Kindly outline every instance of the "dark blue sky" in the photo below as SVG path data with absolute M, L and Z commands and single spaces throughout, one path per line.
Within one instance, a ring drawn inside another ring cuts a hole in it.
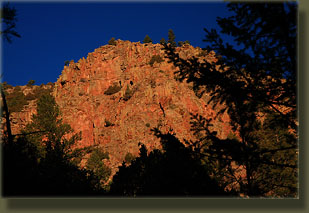
M 203 47 L 207 45 L 202 41 L 205 35 L 203 28 L 217 28 L 216 21 L 216 16 L 225 17 L 229 14 L 224 3 L 205 2 L 187 3 L 106 3 L 102 2 L 90 3 L 42 3 L 10 3 L 17 11 L 17 31 L 21 36 L 21 38 L 14 38 L 12 43 L 3 42 L 2 49 L 2 72 L 4 77 L 3 81 L 7 81 L 10 85 L 24 85 L 31 79 L 35 80 L 37 86 L 42 83 L 55 82 L 61 73 L 64 65 L 64 61 L 72 59 L 77 62 L 81 57 L 86 57 L 88 53 L 101 46 L 106 44 L 111 37 L 115 37 L 117 39 L 128 40 L 135 42 L 143 40 L 147 33 L 154 43 L 158 43 L 163 36 L 167 41 L 168 30 L 172 28 L 176 36 L 176 41 L 180 41 L 189 40 L 193 46 L 198 46 Z

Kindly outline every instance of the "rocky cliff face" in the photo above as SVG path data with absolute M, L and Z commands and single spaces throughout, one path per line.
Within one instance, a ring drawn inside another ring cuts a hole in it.
M 110 159 L 106 163 L 115 170 L 122 162 L 126 154 L 130 152 L 134 155 L 138 155 L 138 143 L 140 142 L 146 145 L 149 150 L 160 147 L 159 139 L 154 136 L 151 129 L 157 127 L 164 133 L 171 131 L 180 139 L 194 140 L 195 138 L 190 130 L 190 113 L 199 114 L 208 118 L 214 118 L 215 112 L 207 103 L 208 97 L 206 93 L 200 100 L 192 90 L 192 86 L 175 80 L 175 67 L 164 58 L 164 52 L 161 44 L 144 44 L 118 40 L 116 45 L 105 45 L 88 54 L 87 58 L 82 58 L 77 63 L 72 62 L 64 68 L 61 75 L 56 82 L 52 93 L 61 110 L 64 122 L 68 123 L 77 132 L 82 131 L 82 139 L 77 146 L 81 147 L 91 145 L 97 145 L 109 153 Z M 216 118 L 214 128 L 218 131 L 219 137 L 226 138 L 231 129 L 228 114 Z M 189 45 L 176 48 L 182 58 L 188 58 L 194 56 L 206 57 L 207 60 L 215 60 L 213 54 L 202 56 L 200 48 L 195 48 Z M 34 104 L 28 106 L 20 113 L 25 120 L 30 119 Z M 18 122 L 12 125 L 18 129 Z
M 11 87 L 5 88 L 6 98 L 10 112 L 10 116 L 11 128 L 12 134 L 15 135 L 20 133 L 21 129 L 25 128 L 26 126 L 31 120 L 33 114 L 36 113 L 36 109 L 37 105 L 36 104 L 37 98 L 44 93 L 50 93 L 53 89 L 53 84 L 49 83 L 48 85 L 34 86 L 21 86 Z M 5 122 L 2 118 L 2 125 L 6 130 Z M 1 104 L 2 102 L 2 96 L 1 98 Z

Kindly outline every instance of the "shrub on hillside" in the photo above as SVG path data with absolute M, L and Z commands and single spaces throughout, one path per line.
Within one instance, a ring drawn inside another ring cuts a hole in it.
M 23 107 L 28 104 L 26 97 L 21 90 L 22 89 L 18 86 L 16 86 L 13 91 L 12 93 L 6 94 L 6 98 L 8 107 L 10 113 L 14 112 L 18 112 L 22 111 Z
M 34 85 L 35 81 L 36 80 L 29 80 L 26 86 L 30 87 Z
M 116 46 L 116 41 L 114 37 L 112 37 L 108 42 L 109 45 L 113 45 Z
M 105 127 L 114 126 L 114 124 L 108 120 L 106 118 L 105 120 Z
M 43 86 L 41 85 L 40 87 L 36 87 L 33 91 L 32 93 L 28 93 L 25 97 L 27 101 L 36 100 L 40 99 L 43 95 L 47 95 L 51 94 L 52 90 L 52 88 L 43 88 L 44 84 Z
M 13 86 L 8 84 L 7 82 L 2 82 L 4 83 L 0 83 L 2 87 L 4 90 L 13 88 Z
M 161 57 L 160 55 L 156 55 L 152 56 L 152 57 L 149 62 L 149 63 L 152 67 L 155 62 L 160 63 L 164 61 Z
M 125 157 L 125 161 L 126 163 L 130 163 L 136 158 L 132 153 L 128 152 Z
M 114 84 L 108 87 L 108 89 L 103 93 L 106 95 L 112 95 L 120 91 L 122 87 L 116 84 Z
M 107 181 L 109 177 L 111 174 L 111 169 L 107 166 L 104 164 L 103 160 L 105 159 L 109 159 L 108 153 L 101 150 L 97 148 L 91 153 L 90 157 L 87 162 L 87 166 L 86 164 L 87 169 L 91 170 L 94 174 L 98 178 L 103 182 Z M 103 187 L 103 184 L 102 185 Z
M 200 57 L 204 57 L 207 56 L 207 50 L 203 50 L 196 56 Z

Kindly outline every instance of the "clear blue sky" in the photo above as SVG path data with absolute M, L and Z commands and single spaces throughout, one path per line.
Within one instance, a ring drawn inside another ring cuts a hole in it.
M 88 53 L 101 46 L 106 44 L 111 37 L 115 37 L 117 39 L 128 40 L 135 42 L 143 40 L 147 33 L 154 43 L 158 43 L 163 36 L 167 40 L 168 29 L 173 29 L 176 36 L 176 41 L 180 41 L 189 40 L 193 46 L 205 47 L 207 45 L 202 41 L 205 36 L 204 28 L 217 28 L 216 21 L 216 16 L 225 17 L 231 14 L 227 11 L 225 3 L 206 2 L 146 3 L 107 3 L 102 2 L 88 3 L 84 2 L 78 3 L 46 3 L 42 2 L 22 3 L 14 2 L 10 4 L 17 10 L 17 18 L 16 29 L 22 38 L 13 38 L 13 43 L 2 42 L 2 71 L 4 78 L 3 80 L 14 86 L 19 85 L 24 85 L 31 79 L 35 80 L 35 84 L 38 85 L 42 83 L 55 82 L 61 73 L 64 65 L 64 61 L 72 59 L 77 62 L 81 57 L 86 57 Z

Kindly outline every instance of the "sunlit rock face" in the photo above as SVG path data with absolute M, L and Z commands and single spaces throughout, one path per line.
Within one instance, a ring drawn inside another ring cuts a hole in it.
M 37 106 L 36 101 L 37 101 L 34 97 L 30 99 L 32 100 L 28 100 L 26 104 L 22 107 L 21 111 L 17 112 L 14 111 L 10 113 L 10 118 L 11 130 L 13 135 L 19 134 L 21 133 L 21 129 L 24 129 L 29 122 L 31 122 L 32 115 L 36 113 L 36 108 Z M 49 85 L 33 86 L 16 86 L 19 87 L 21 92 L 26 96 L 30 94 L 34 95 L 35 91 L 40 90 L 47 90 L 52 91 L 53 85 L 50 83 Z M 17 87 L 11 87 L 13 88 L 8 88 L 5 93 L 6 93 L 8 97 L 10 93 L 11 95 Z M 0 129 L 5 130 L 6 130 L 5 120 L 3 116 L 1 123 L 3 128 Z M 1 102 L 1 108 L 2 106 L 2 97 L 0 98 Z
M 64 68 L 54 87 L 52 94 L 55 98 L 62 113 L 63 121 L 71 125 L 75 132 L 82 131 L 82 140 L 77 143 L 78 147 L 94 145 L 101 147 L 109 153 L 110 158 L 106 163 L 115 170 L 122 162 L 125 156 L 129 152 L 137 156 L 139 151 L 138 142 L 144 143 L 149 150 L 160 147 L 160 140 L 152 134 L 151 128 L 159 128 L 163 133 L 172 132 L 182 141 L 196 139 L 191 130 L 191 113 L 214 119 L 214 128 L 220 137 L 225 139 L 230 132 L 229 118 L 227 114 L 215 118 L 216 113 L 207 102 L 210 96 L 206 94 L 201 98 L 197 98 L 192 89 L 192 85 L 182 82 L 176 81 L 174 73 L 176 68 L 164 58 L 165 54 L 161 44 L 144 44 L 118 40 L 115 45 L 106 45 L 96 49 L 85 58 L 80 59 L 77 63 L 72 62 Z M 176 48 L 182 58 L 198 57 L 210 61 L 215 60 L 213 52 L 203 56 L 201 48 L 195 48 L 189 45 Z M 159 55 L 164 61 L 151 63 L 153 55 Z M 30 120 L 29 109 L 25 115 Z

